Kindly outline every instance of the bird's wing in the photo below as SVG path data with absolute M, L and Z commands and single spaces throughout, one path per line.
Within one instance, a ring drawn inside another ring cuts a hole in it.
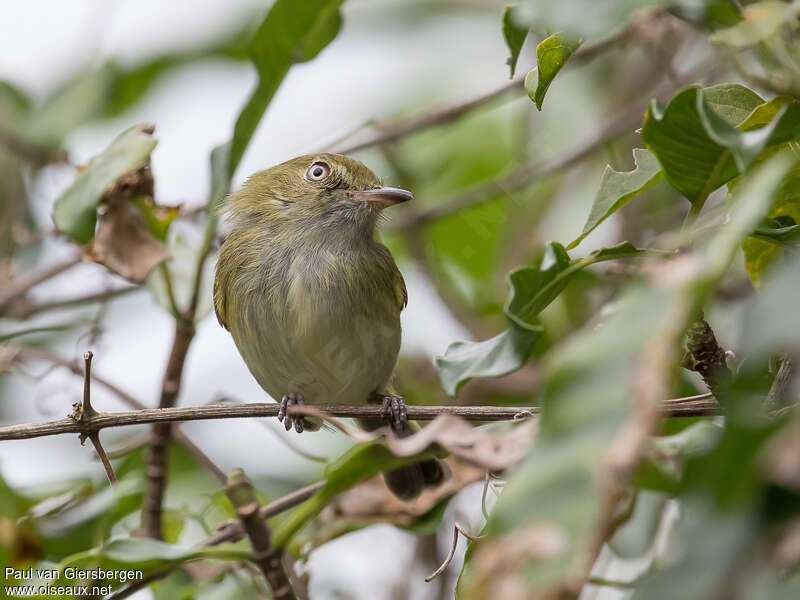
M 226 276 L 218 269 L 215 276 L 213 292 L 213 298 L 214 308 L 218 321 L 225 329 L 229 329 L 229 328 L 226 322 L 226 300 L 225 296 Z
M 401 310 L 407 306 L 408 296 L 406 286 L 402 275 L 395 265 L 396 276 L 394 279 L 395 296 L 396 296 L 399 308 Z

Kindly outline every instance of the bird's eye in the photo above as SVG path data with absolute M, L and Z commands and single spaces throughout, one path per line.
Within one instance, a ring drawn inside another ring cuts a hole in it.
M 330 175 L 330 168 L 328 164 L 324 162 L 319 161 L 312 164 L 306 172 L 305 177 L 308 181 L 314 182 L 323 180 Z

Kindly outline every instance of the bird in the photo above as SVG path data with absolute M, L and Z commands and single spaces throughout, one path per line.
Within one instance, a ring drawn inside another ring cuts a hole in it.
M 239 189 L 228 196 L 219 211 L 231 228 L 218 253 L 213 291 L 214 307 L 219 323 L 229 331 L 246 365 L 260 386 L 281 405 L 278 416 L 288 431 L 293 425 L 297 432 L 319 429 L 320 421 L 289 413 L 290 406 L 306 404 L 346 404 L 381 403 L 383 418 L 359 419 L 359 425 L 371 431 L 387 423 L 400 438 L 412 434 L 403 397 L 394 392 L 393 379 L 401 342 L 400 314 L 409 300 L 404 280 L 389 249 L 376 239 L 376 229 L 384 209 L 413 199 L 411 191 L 387 186 L 362 162 L 340 154 L 322 153 L 300 156 L 251 175 Z M 434 458 L 384 472 L 385 484 L 399 499 L 412 500 L 428 486 L 437 486 L 445 477 L 444 465 Z

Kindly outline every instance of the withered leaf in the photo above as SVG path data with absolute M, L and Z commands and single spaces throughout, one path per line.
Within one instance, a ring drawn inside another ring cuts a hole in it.
M 128 201 L 111 204 L 108 211 L 101 217 L 100 225 L 94 239 L 84 247 L 83 254 L 84 258 L 104 265 L 113 272 L 134 283 L 143 283 L 156 266 L 171 256 L 167 247 L 148 230 L 139 211 Z

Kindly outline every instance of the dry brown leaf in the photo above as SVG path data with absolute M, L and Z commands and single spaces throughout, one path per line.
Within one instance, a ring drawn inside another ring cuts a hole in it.
M 105 196 L 109 207 L 106 213 L 101 216 L 98 230 L 94 238 L 83 250 L 83 258 L 102 264 L 113 272 L 134 283 L 143 283 L 156 266 L 171 256 L 167 247 L 150 232 L 139 210 L 131 203 L 137 198 L 153 199 L 154 183 L 149 163 L 146 163 L 139 168 L 129 172 L 118 179 Z
M 386 442 L 390 450 L 397 456 L 410 456 L 421 453 L 431 445 L 438 445 L 452 454 L 474 465 L 495 472 L 504 470 L 516 464 L 528 451 L 533 443 L 538 422 L 533 419 L 527 419 L 511 430 L 503 433 L 493 433 L 482 428 L 475 427 L 462 418 L 451 415 L 440 415 L 414 435 L 405 438 L 387 437 Z
M 387 426 L 370 432 L 355 429 L 311 406 L 291 407 L 290 413 L 316 417 L 329 423 L 358 442 L 368 442 L 381 439 L 396 456 L 406 457 L 419 454 L 434 445 L 441 447 L 450 453 L 476 466 L 495 472 L 503 471 L 515 464 L 526 455 L 533 443 L 538 426 L 536 419 L 526 418 L 510 431 L 499 433 L 495 433 L 472 425 L 467 421 L 454 415 L 444 414 L 438 416 L 419 431 L 408 437 L 398 438 Z M 527 412 L 521 408 L 521 414 Z
M 156 266 L 171 256 L 165 245 L 154 237 L 146 227 L 137 209 L 127 202 L 113 205 L 101 218 L 99 227 L 94 239 L 84 247 L 83 258 L 102 264 L 113 272 L 134 283 L 143 283 Z

